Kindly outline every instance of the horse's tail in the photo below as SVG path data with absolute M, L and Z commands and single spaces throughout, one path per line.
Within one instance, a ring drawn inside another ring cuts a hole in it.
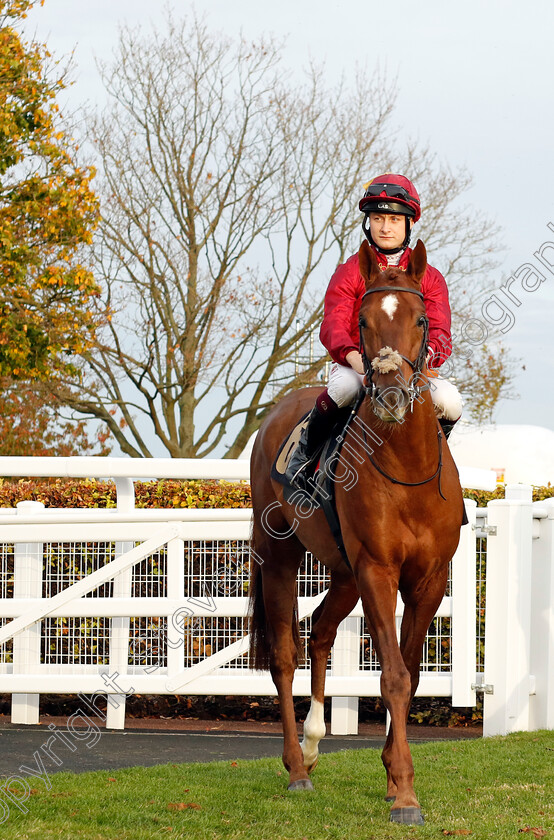
M 250 639 L 249 654 L 250 668 L 259 671 L 269 670 L 270 654 L 269 629 L 267 625 L 265 607 L 263 598 L 261 566 L 257 560 L 257 555 L 252 550 L 251 559 L 249 598 L 249 611 Z
M 262 671 L 269 670 L 271 649 L 273 645 L 272 629 L 267 620 L 262 587 L 262 573 L 263 559 L 256 553 L 253 536 L 251 540 L 250 565 L 249 610 L 249 629 L 250 635 L 249 660 L 251 669 Z M 292 634 L 297 653 L 297 661 L 301 662 L 303 658 L 303 646 L 299 629 L 297 600 L 295 599 L 292 621 Z

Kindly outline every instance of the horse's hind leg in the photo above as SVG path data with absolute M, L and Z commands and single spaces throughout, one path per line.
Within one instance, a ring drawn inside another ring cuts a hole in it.
M 265 614 L 265 635 L 268 643 L 269 667 L 278 694 L 284 739 L 282 761 L 289 774 L 289 790 L 313 789 L 305 768 L 297 731 L 292 689 L 293 679 L 298 657 L 297 588 L 297 573 L 305 550 L 294 536 L 282 540 L 273 538 L 260 528 L 257 533 L 255 526 L 254 539 L 256 551 L 262 562 L 258 571 L 262 578 L 263 603 Z
M 353 576 L 348 572 L 343 575 L 333 572 L 328 593 L 313 615 L 309 647 L 311 666 L 311 705 L 304 724 L 304 737 L 301 745 L 306 769 L 311 773 L 317 762 L 319 741 L 325 736 L 326 730 L 324 718 L 324 696 L 325 680 L 328 658 L 340 622 L 351 612 L 359 597 Z

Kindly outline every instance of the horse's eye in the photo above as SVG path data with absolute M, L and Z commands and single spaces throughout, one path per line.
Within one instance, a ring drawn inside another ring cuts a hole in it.
M 426 317 L 422 315 L 423 316 L 420 316 L 417 322 L 417 326 L 422 327 L 424 327 L 426 323 Z
M 360 316 L 359 319 L 359 325 L 361 328 L 365 328 L 367 325 L 365 318 L 362 316 Z

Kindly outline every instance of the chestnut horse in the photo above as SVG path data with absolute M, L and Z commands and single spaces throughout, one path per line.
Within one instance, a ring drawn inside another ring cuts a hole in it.
M 320 508 L 305 509 L 284 501 L 282 485 L 270 478 L 271 468 L 283 439 L 313 404 L 318 388 L 309 388 L 286 396 L 271 412 L 257 434 L 251 460 L 254 561 L 251 576 L 251 663 L 257 669 L 270 669 L 278 694 L 284 735 L 283 762 L 289 773 L 289 790 L 313 789 L 309 774 L 317 762 L 319 741 L 325 734 L 323 707 L 326 666 L 338 625 L 351 612 L 359 597 L 381 667 L 381 693 L 390 717 L 390 728 L 381 757 L 387 773 L 386 801 L 392 801 L 390 820 L 407 824 L 421 824 L 424 820 L 413 788 L 414 774 L 406 729 L 409 708 L 419 681 L 420 660 L 426 633 L 445 592 L 449 564 L 458 544 L 463 512 L 463 501 L 457 470 L 441 432 L 429 391 L 426 363 L 428 323 L 420 287 L 427 265 L 424 244 L 418 242 L 405 271 L 393 266 L 382 271 L 366 241 L 359 250 L 359 266 L 366 288 L 359 315 L 361 344 L 366 372 L 366 395 L 348 432 L 334 473 L 336 505 L 348 561 L 343 560 Z M 331 570 L 328 595 L 313 613 L 309 650 L 311 665 L 311 707 L 305 722 L 302 746 L 297 734 L 292 692 L 293 677 L 300 651 L 297 611 L 297 572 L 307 549 Z M 405 603 L 399 644 L 395 619 L 398 591 Z M 349 477 L 356 472 L 356 482 L 341 480 L 341 465 Z

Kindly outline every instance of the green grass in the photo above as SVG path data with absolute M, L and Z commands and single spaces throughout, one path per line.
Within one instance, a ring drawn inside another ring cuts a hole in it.
M 523 837 L 545 836 L 554 838 L 554 732 L 534 732 L 489 739 L 420 744 L 412 746 L 416 775 L 416 788 L 427 822 L 422 828 L 398 826 L 388 822 L 388 805 L 383 801 L 385 778 L 378 750 L 355 750 L 323 755 L 313 776 L 315 792 L 291 793 L 286 791 L 287 775 L 278 759 L 174 765 L 81 774 L 60 773 L 51 776 L 52 788 L 48 792 L 40 779 L 30 779 L 35 793 L 26 801 L 30 811 L 24 815 L 11 808 L 10 816 L 0 827 L 1 838 L 49 840 L 53 838 L 96 840 L 148 840 L 167 837 L 191 840 L 326 840 L 401 840 L 405 838 L 434 838 L 471 832 L 473 838 L 518 838 L 520 829 L 539 828 L 548 834 L 523 833 Z

